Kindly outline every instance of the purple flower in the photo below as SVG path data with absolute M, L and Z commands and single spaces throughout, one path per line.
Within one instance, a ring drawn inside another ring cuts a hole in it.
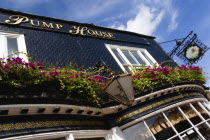
M 36 65 L 42 67 L 44 65 L 42 63 L 38 62 L 36 62 Z
M 18 57 L 16 59 L 15 57 L 15 61 L 19 64 L 22 64 L 22 58 Z
M 7 69 L 11 69 L 9 65 L 5 65 L 4 68 Z
M 59 73 L 57 71 L 53 71 L 49 73 L 49 75 L 55 78 Z
M 46 72 L 44 71 L 40 72 L 43 74 L 46 74 Z

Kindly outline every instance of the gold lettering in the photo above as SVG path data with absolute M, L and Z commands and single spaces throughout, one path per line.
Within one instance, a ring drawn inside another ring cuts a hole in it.
M 84 27 L 80 30 L 80 34 L 84 36 L 87 34 L 84 34 L 84 30 L 85 32 L 88 28 L 87 27 Z
M 34 26 L 40 26 L 40 22 L 39 21 L 35 21 L 38 23 L 36 24 L 34 24 L 34 20 L 31 20 L 31 25 Z
M 43 22 L 43 27 L 48 28 L 54 29 L 52 28 L 54 28 L 52 23 L 48 24 L 45 22 Z
M 89 29 L 88 31 L 87 29 L 87 33 L 90 35 L 95 35 L 96 33 L 96 31 L 94 31 Z
M 77 26 L 73 26 L 71 27 L 75 30 L 69 30 L 69 33 L 74 34 L 79 34 L 84 36 L 87 35 L 83 32 L 86 31 L 87 31 L 88 28 L 86 27 L 82 27 L 80 31 L 80 26 L 76 27 Z
M 113 34 L 112 33 L 108 33 L 110 39 L 111 38 L 115 38 Z
M 63 26 L 60 24 L 54 24 L 56 25 L 56 29 L 60 30 Z
M 29 20 L 27 17 L 19 15 L 13 15 L 8 18 L 11 20 L 5 20 L 5 23 L 13 25 L 16 25 L 24 22 L 28 22 Z M 14 21 L 14 23 L 11 23 L 11 21 Z
M 75 26 L 70 27 L 74 29 L 73 30 L 69 30 L 69 33 L 74 34 L 79 34 L 80 30 L 80 26 L 77 27 Z
M 102 32 L 103 36 L 105 37 L 109 37 L 109 36 L 106 32 Z
M 103 36 L 102 32 L 100 31 L 95 31 L 96 35 L 99 36 Z

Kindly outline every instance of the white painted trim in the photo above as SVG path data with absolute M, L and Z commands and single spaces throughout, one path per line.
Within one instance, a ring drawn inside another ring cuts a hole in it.
M 118 59 L 113 52 L 110 47 L 106 46 L 106 47 L 113 57 L 123 71 L 124 72 L 126 72 L 126 69 L 124 67 Z
M 20 59 L 21 58 L 23 58 L 24 61 L 27 62 L 28 62 L 28 59 L 26 55 L 25 55 L 27 52 L 25 40 L 25 38 L 23 34 L 11 33 L 5 32 L 1 32 L 0 30 L 0 48 L 3 48 L 4 52 L 3 50 L 0 54 L 0 58 L 2 57 L 6 57 L 8 56 L 7 45 L 7 38 L 17 38 L 18 52 L 22 52 L 24 54 L 19 54 Z
M 201 119 L 203 121 L 205 121 L 205 117 L 204 119 L 200 112 L 198 112 L 196 108 L 190 103 L 189 104 L 190 106 L 196 113 Z M 206 125 L 210 128 L 210 124 L 207 122 L 206 121 Z
M 121 129 L 118 128 L 120 127 L 115 127 L 111 129 L 105 138 L 107 140 L 126 140 L 126 139 Z
M 121 104 L 119 105 L 103 108 L 99 108 L 83 106 L 72 105 L 54 104 L 18 104 L 13 105 L 12 104 L 8 105 L 2 105 L 1 104 L 0 109 L 4 110 L 8 109 L 9 111 L 8 115 L 1 115 L 1 116 L 20 115 L 20 111 L 23 108 L 28 108 L 29 110 L 30 111 L 26 114 L 23 115 L 39 114 L 55 114 L 51 111 L 55 108 L 59 106 L 60 110 L 57 114 L 77 114 L 77 111 L 82 110 L 84 110 L 84 112 L 79 115 L 99 116 L 102 116 L 113 113 L 117 113 L 119 108 L 122 108 L 123 110 L 128 108 L 128 107 Z M 203 87 L 202 87 L 198 85 L 190 84 L 188 85 L 184 85 L 173 87 L 172 87 L 154 92 L 141 97 L 135 99 L 132 105 L 133 106 L 137 104 L 137 102 L 141 101 L 141 103 L 147 101 L 146 98 L 149 98 L 149 100 L 156 98 L 154 96 L 160 97 L 163 92 L 164 94 L 164 95 L 173 93 L 174 92 L 177 90 L 181 91 L 184 90 L 188 90 L 196 88 L 202 90 L 204 90 Z M 43 113 L 37 113 L 37 112 L 39 108 L 46 108 L 45 112 Z M 66 113 L 65 111 L 70 108 L 74 110 L 70 113 Z M 93 111 L 93 113 L 91 115 L 87 114 L 88 111 Z M 101 114 L 99 115 L 95 115 L 96 112 L 101 112 Z
M 141 58 L 145 61 L 147 67 L 148 66 L 152 66 L 152 64 L 150 64 L 150 62 L 146 59 L 144 55 L 139 52 L 144 52 L 148 57 L 155 65 L 155 63 L 157 64 L 156 60 L 152 57 L 146 49 L 132 47 L 126 46 L 115 45 L 109 44 L 105 44 L 106 47 L 109 51 L 118 64 L 125 73 L 126 71 L 127 70 L 123 67 L 126 65 L 131 65 L 127 67 L 130 69 L 128 70 L 132 71 L 132 67 L 130 66 L 134 66 L 137 64 L 131 64 L 129 60 L 127 58 L 122 52 L 123 50 L 132 51 L 136 51 Z M 116 49 L 118 52 L 123 58 L 126 62 L 128 64 L 121 64 L 121 63 L 115 55 L 112 50 L 112 49 Z M 143 64 L 139 64 L 139 67 L 143 66 L 141 65 Z M 136 60 L 136 59 L 137 58 L 133 59 Z M 133 54 L 132 56 L 134 57 Z
M 173 129 L 176 134 L 177 135 L 178 135 L 178 137 L 182 140 L 183 140 L 181 136 L 179 135 L 178 134 L 179 134 L 173 125 L 163 111 L 162 114 L 166 120 L 170 125 L 172 129 Z
M 66 140 L 74 140 L 73 134 L 68 134 L 70 135 L 66 137 Z
M 143 122 L 146 127 L 153 138 L 155 140 L 156 140 L 156 139 L 149 127 L 145 121 L 143 119 Z
M 107 133 L 108 135 L 109 130 L 77 130 L 73 131 L 63 131 L 57 132 L 43 133 L 28 135 L 12 137 L 8 138 L 4 138 L 3 140 L 21 140 L 19 139 L 24 140 L 34 140 L 49 139 L 63 137 L 67 137 L 71 134 L 72 134 L 74 138 L 91 138 L 106 137 Z
M 210 113 L 199 101 L 198 104 L 208 115 L 210 118 Z
M 151 65 L 148 60 L 144 57 L 140 50 L 137 51 L 137 52 L 143 60 L 144 62 L 145 60 L 146 65 L 151 66 Z
M 190 120 L 185 114 L 180 107 L 177 107 L 178 109 L 185 118 L 190 124 L 193 128 L 195 128 L 194 124 L 193 124 Z M 197 129 L 193 129 L 198 133 L 201 138 L 202 136 L 202 139 L 206 140 L 205 139 L 202 135 L 201 133 L 200 135 L 200 133 Z M 180 135 L 182 132 L 179 133 L 179 134 Z
M 202 98 L 194 98 L 196 99 L 191 99 L 187 100 L 177 103 L 176 103 L 172 105 L 170 105 L 164 108 L 162 108 L 149 114 L 145 115 L 142 117 L 135 119 L 135 120 L 128 123 L 124 125 L 120 126 L 120 129 L 125 129 L 140 122 L 140 121 L 145 120 L 148 118 L 163 112 L 169 110 L 178 106 L 192 102 L 201 101 L 207 102 L 209 100 Z

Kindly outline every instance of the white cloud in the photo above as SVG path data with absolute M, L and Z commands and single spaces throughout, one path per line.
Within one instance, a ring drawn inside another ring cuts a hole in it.
M 119 22 L 115 22 L 114 24 L 109 27 L 112 28 L 113 28 L 121 30 L 126 30 L 126 29 L 125 25 L 124 25 Z
M 169 25 L 168 26 L 168 31 L 170 32 L 176 29 L 178 25 L 177 21 L 176 20 L 178 16 L 178 11 L 176 11 L 170 14 L 173 15 L 171 17 L 171 21 Z
M 168 26 L 166 24 L 165 30 L 169 32 L 173 31 L 174 30 L 178 27 L 178 24 L 177 19 L 179 15 L 178 9 L 172 6 L 172 0 L 163 0 L 165 1 L 159 0 L 154 0 L 156 1 L 151 0 L 147 0 L 139 3 L 139 1 L 135 1 L 135 4 L 132 10 L 135 9 L 136 5 L 139 5 L 137 10 L 135 16 L 126 21 L 126 23 L 120 23 L 116 21 L 109 27 L 113 27 L 117 29 L 121 29 L 138 33 L 143 34 L 150 35 L 154 33 L 157 29 L 160 24 L 163 20 L 163 18 Z
M 159 9 L 149 7 L 143 4 L 139 6 L 139 11 L 135 18 L 133 19 L 131 19 L 127 22 L 127 26 L 126 30 L 128 31 L 137 32 L 137 33 L 150 35 L 155 31 L 157 27 L 160 23 L 163 17 L 164 13 L 164 11 L 162 10 L 157 10 Z

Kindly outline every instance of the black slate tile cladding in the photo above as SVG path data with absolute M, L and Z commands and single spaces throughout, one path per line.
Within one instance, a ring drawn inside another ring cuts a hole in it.
M 49 31 L 40 29 L 35 29 L 24 27 L 24 23 L 20 25 L 13 26 L 4 24 L 1 24 L 6 19 L 11 15 L 16 15 L 12 12 L 7 13 L 3 10 L 4 12 L 2 13 L 0 8 L 0 14 L 8 14 L 4 18 L 0 20 L 0 25 L 0 30 L 4 31 L 19 32 L 25 34 L 26 45 L 28 54 L 32 57 L 34 61 L 38 61 L 56 65 L 59 66 L 63 66 L 75 61 L 78 67 L 84 66 L 86 68 L 95 65 L 98 61 L 102 60 L 113 70 L 117 72 L 122 72 L 119 66 L 109 52 L 105 46 L 105 44 L 110 44 L 126 46 L 141 48 L 145 48 L 156 60 L 157 62 L 161 62 L 167 59 L 167 55 L 158 45 L 151 37 L 147 37 L 140 35 L 105 28 L 101 28 L 94 26 L 89 25 L 91 29 L 95 30 L 99 30 L 113 33 L 116 39 L 121 40 L 126 40 L 136 42 L 143 42 L 145 43 L 144 39 L 148 39 L 147 40 L 151 45 L 144 45 L 133 43 L 104 39 L 97 38 L 84 36 L 72 35 L 65 31 L 67 33 Z M 38 17 L 30 15 L 24 15 L 31 19 L 35 19 L 41 21 L 45 20 L 49 23 L 57 24 L 55 23 L 63 24 L 65 30 L 66 26 L 70 27 L 79 23 L 69 22 L 71 23 L 69 26 L 67 21 L 58 20 L 45 17 Z M 88 26 L 82 24 L 79 26 Z

